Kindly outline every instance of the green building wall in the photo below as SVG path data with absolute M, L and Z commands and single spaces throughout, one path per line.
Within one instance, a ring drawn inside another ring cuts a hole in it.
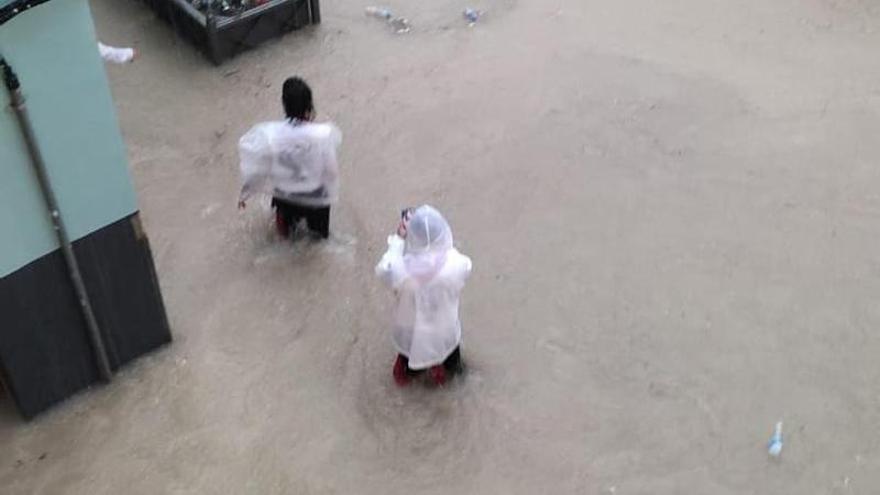
M 0 53 L 13 67 L 18 74 L 38 141 L 71 238 L 76 240 L 131 214 L 137 210 L 125 152 L 103 64 L 97 52 L 95 32 L 87 0 L 52 0 L 17 16 L 0 26 Z M 9 101 L 6 89 L 0 90 L 0 242 L 0 278 L 55 250 L 58 246 L 13 113 L 9 109 Z M 11 0 L 0 0 L 1 7 Z

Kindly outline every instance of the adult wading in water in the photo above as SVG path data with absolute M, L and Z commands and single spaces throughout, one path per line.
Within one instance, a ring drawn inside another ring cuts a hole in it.
M 339 180 L 337 149 L 341 142 L 341 133 L 333 123 L 315 123 L 312 91 L 305 81 L 297 77 L 292 77 L 283 82 L 282 101 L 287 120 L 258 123 L 239 140 L 239 148 L 242 185 L 238 206 L 243 210 L 249 198 L 258 192 L 272 195 L 272 205 L 275 210 L 277 232 L 287 238 L 303 218 L 309 230 L 321 238 L 329 238 L 330 206 L 338 200 Z

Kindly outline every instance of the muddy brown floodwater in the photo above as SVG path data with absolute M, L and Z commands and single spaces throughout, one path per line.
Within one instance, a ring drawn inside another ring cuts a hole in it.
M 324 22 L 213 68 L 140 4 L 131 0 L 93 0 L 98 33 L 106 43 L 138 46 L 142 56 L 134 65 L 107 67 L 176 342 L 128 367 L 112 385 L 85 392 L 26 425 L 7 412 L 0 422 L 0 490 L 5 494 L 539 494 L 871 494 L 880 487 L 880 56 L 880 6 L 862 0 L 472 0 L 388 0 L 388 6 L 410 19 L 414 30 L 401 37 L 362 13 L 367 1 L 324 0 Z M 391 299 L 371 274 L 401 206 L 431 202 L 447 214 L 460 247 L 476 264 L 463 304 L 467 376 L 442 390 L 395 388 L 390 374 L 393 355 L 387 329 Z M 305 76 L 315 88 L 319 114 L 343 128 L 343 197 L 333 214 L 334 239 L 325 244 L 279 242 L 272 233 L 267 204 L 236 212 L 236 139 L 254 122 L 279 117 L 280 82 L 292 73 Z M 765 445 L 777 420 L 785 421 L 785 446 L 780 460 L 768 460 Z M 467 5 L 487 12 L 471 29 L 460 15 Z

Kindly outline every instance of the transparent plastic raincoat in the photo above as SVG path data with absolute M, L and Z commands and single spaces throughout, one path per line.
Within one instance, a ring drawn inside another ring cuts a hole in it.
M 341 142 L 341 132 L 332 124 L 284 120 L 260 123 L 252 128 L 239 140 L 240 167 L 243 186 L 239 200 L 244 201 L 256 193 L 264 193 L 299 205 L 317 207 L 329 206 L 337 200 L 339 187 L 337 155 L 337 149 Z
M 428 368 L 442 363 L 461 343 L 461 326 L 459 318 L 460 294 L 472 269 L 472 261 L 453 247 L 452 231 L 443 216 L 434 208 L 428 205 L 417 208 L 408 220 L 406 240 L 394 234 L 388 238 L 388 249 L 376 267 L 376 274 L 394 291 L 397 298 L 392 330 L 392 340 L 398 352 L 409 359 L 409 367 L 416 370 Z

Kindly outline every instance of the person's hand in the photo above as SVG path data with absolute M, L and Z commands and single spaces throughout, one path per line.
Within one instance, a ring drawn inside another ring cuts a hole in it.
M 246 207 L 246 202 L 243 200 L 239 200 L 238 205 L 238 209 L 240 210 L 244 210 Z
M 407 209 L 405 213 L 401 215 L 401 219 L 397 229 L 397 235 L 400 237 L 405 239 L 407 234 L 407 225 L 412 214 L 412 209 Z
M 401 220 L 397 229 L 397 235 L 402 238 L 406 238 L 407 232 L 406 222 L 403 220 Z

